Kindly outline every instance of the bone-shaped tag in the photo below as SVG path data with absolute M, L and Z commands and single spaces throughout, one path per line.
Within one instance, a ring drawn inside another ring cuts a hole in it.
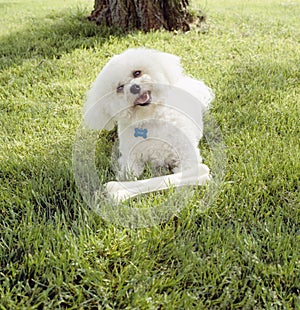
M 147 129 L 135 128 L 134 129 L 134 137 L 143 137 L 145 140 L 147 137 L 148 130 Z

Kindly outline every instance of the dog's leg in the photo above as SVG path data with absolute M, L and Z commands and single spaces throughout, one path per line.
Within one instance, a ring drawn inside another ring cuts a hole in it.
M 120 156 L 119 161 L 120 171 L 118 172 L 117 179 L 120 180 L 132 180 L 140 176 L 143 172 L 144 168 L 144 164 L 141 159 L 131 158 L 131 160 L 125 157 L 126 156 Z

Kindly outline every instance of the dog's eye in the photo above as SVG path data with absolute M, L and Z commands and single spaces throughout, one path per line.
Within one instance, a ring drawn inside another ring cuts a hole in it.
M 137 70 L 133 72 L 133 77 L 136 78 L 140 76 L 142 72 L 139 70 Z
M 123 91 L 124 87 L 124 85 L 121 85 L 117 87 L 117 93 L 121 93 Z

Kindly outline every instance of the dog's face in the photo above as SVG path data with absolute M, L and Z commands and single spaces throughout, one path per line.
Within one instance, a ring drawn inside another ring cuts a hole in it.
M 157 87 L 155 79 L 155 73 L 145 67 L 141 66 L 129 67 L 126 66 L 124 69 L 123 79 L 119 81 L 115 86 L 116 96 L 120 102 L 124 103 L 125 107 L 131 108 L 140 107 L 145 107 L 156 102 L 159 96 L 159 87 Z M 154 98 L 154 102 L 152 101 Z M 133 68 L 138 67 L 135 69 Z
M 118 115 L 124 117 L 125 112 L 133 114 L 140 109 L 147 109 L 156 104 L 163 104 L 163 98 L 168 85 L 173 85 L 181 77 L 182 73 L 180 62 L 178 57 L 173 55 L 152 50 L 144 49 L 130 49 L 121 54 L 114 56 L 105 66 L 102 70 L 88 95 L 87 103 L 88 107 L 96 106 L 91 110 L 90 116 L 86 113 L 85 117 L 89 124 L 94 123 L 97 114 L 100 122 L 104 122 L 103 117 L 118 119 Z M 108 125 L 103 127 L 108 129 L 112 126 Z M 100 106 L 96 107 L 98 101 Z M 99 128 L 99 126 L 93 126 L 92 127 Z

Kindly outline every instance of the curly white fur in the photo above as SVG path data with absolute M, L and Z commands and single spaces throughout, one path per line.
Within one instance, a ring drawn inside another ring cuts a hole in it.
M 175 172 L 194 168 L 199 166 L 202 161 L 198 147 L 203 131 L 202 116 L 204 111 L 208 109 L 213 97 L 212 91 L 201 81 L 193 79 L 183 74 L 179 57 L 150 49 L 139 48 L 128 50 L 119 55 L 114 56 L 104 67 L 98 76 L 87 96 L 84 112 L 84 119 L 89 128 L 112 130 L 116 121 L 118 125 L 119 149 L 121 155 L 119 159 L 120 171 L 119 177 L 129 173 L 138 176 L 142 173 L 146 162 L 151 162 L 153 166 L 162 167 L 168 166 Z

